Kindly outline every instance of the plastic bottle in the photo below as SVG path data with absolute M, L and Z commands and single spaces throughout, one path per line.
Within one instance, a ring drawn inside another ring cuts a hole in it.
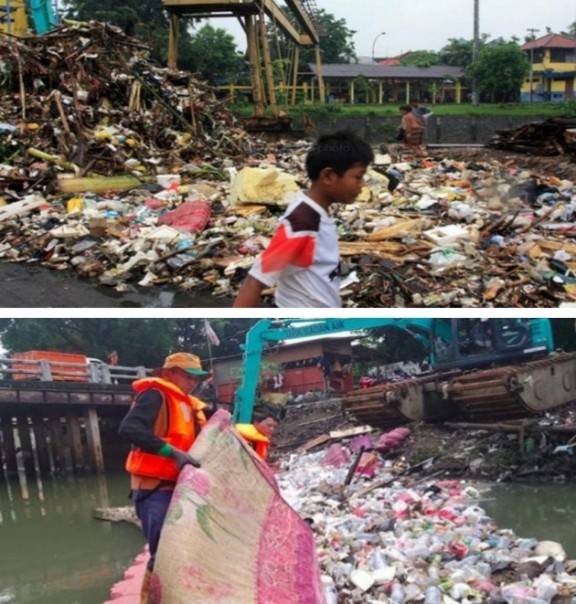
M 437 586 L 434 585 L 427 588 L 425 594 L 424 604 L 442 604 L 443 599 L 443 595 L 441 589 Z
M 558 587 L 554 581 L 549 577 L 545 575 L 542 575 L 535 581 L 534 586 L 536 590 L 536 597 L 540 598 L 548 602 L 550 602 L 558 592 Z
M 338 604 L 338 594 L 333 580 L 331 576 L 326 575 L 322 575 L 321 579 L 323 586 L 323 590 L 326 604 Z
M 575 211 L 576 211 L 576 201 L 572 201 L 566 205 L 564 213 L 562 219 L 565 221 L 571 221 Z
M 394 582 L 391 590 L 390 597 L 391 602 L 395 604 L 402 604 L 405 600 L 406 596 L 405 591 L 402 585 L 398 582 Z

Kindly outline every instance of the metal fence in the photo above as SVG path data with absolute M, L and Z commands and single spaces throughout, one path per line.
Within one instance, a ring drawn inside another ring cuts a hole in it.
M 59 361 L 0 358 L 0 374 L 3 380 L 18 381 L 65 382 L 85 382 L 97 384 L 126 384 L 149 375 L 151 370 L 142 366 L 132 367 L 116 365 L 109 365 L 97 359 L 87 359 L 84 364 Z

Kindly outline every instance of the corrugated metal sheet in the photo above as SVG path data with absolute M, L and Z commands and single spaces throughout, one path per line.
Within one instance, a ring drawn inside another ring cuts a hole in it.
M 443 65 L 427 67 L 403 66 L 388 66 L 376 64 L 324 64 L 322 67 L 322 74 L 324 78 L 352 78 L 362 76 L 373 79 L 457 79 L 463 77 L 464 73 L 460 67 Z M 317 74 L 317 68 L 315 64 L 309 64 L 308 66 L 311 72 L 315 75 Z

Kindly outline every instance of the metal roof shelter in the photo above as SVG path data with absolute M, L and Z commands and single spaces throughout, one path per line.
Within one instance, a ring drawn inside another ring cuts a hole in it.
M 411 87 L 418 88 L 418 84 L 436 82 L 442 85 L 448 81 L 454 84 L 456 91 L 456 102 L 460 102 L 461 90 L 460 80 L 464 77 L 464 70 L 459 67 L 444 65 L 438 65 L 427 67 L 405 66 L 392 66 L 377 64 L 323 64 L 322 69 L 322 76 L 328 85 L 334 86 L 338 81 L 345 82 L 348 87 L 350 102 L 354 103 L 354 80 L 361 76 L 378 84 L 378 103 L 383 103 L 383 92 L 385 84 L 390 84 L 408 101 L 411 95 Z M 313 76 L 318 75 L 315 64 L 309 64 L 308 67 Z

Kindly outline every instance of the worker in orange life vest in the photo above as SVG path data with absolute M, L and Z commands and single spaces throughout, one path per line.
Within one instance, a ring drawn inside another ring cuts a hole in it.
M 140 604 L 147 604 L 152 572 L 161 529 L 178 476 L 182 468 L 188 464 L 199 467 L 199 463 L 191 457 L 188 451 L 206 421 L 203 410 L 205 403 L 190 394 L 210 374 L 202 369 L 200 359 L 195 355 L 187 353 L 175 353 L 167 357 L 162 368 L 154 370 L 153 377 L 135 381 L 132 386 L 137 394 L 119 429 L 119 434 L 130 441 L 132 448 L 126 460 L 126 470 L 131 474 L 131 491 L 136 513 L 142 524 L 142 528 L 150 551 L 150 558 L 141 589 Z
M 272 410 L 268 409 L 255 410 L 253 414 L 253 423 L 249 424 L 237 424 L 235 427 L 240 434 L 252 447 L 260 458 L 264 460 L 267 459 L 272 436 L 278 427 L 278 421 L 276 413 Z

